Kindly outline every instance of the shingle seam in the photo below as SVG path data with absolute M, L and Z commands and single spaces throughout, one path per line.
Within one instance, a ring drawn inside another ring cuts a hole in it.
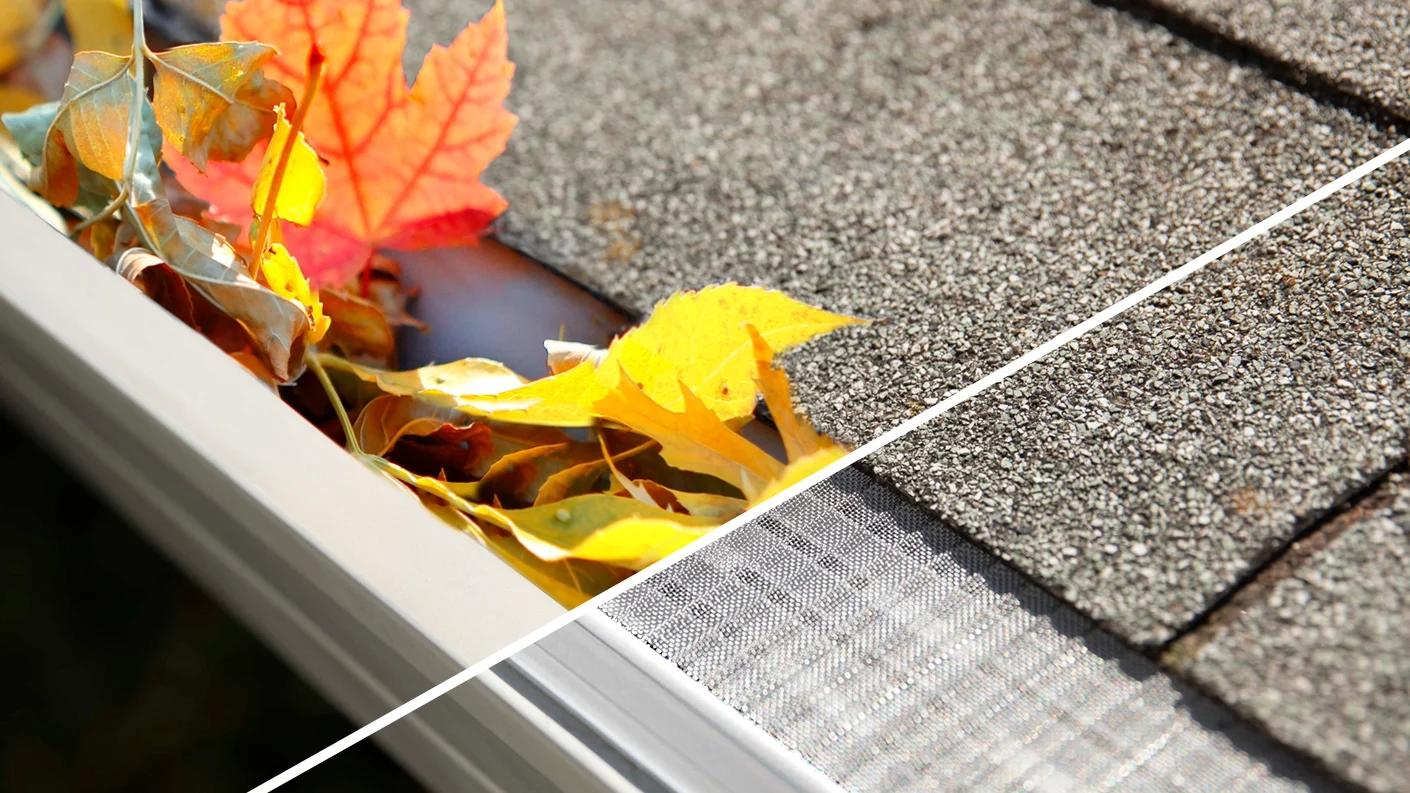
M 1324 104 L 1341 109 L 1378 128 L 1393 133 L 1410 129 L 1410 118 L 1386 105 L 1362 95 L 1354 84 L 1299 63 L 1284 58 L 1252 43 L 1235 38 L 1213 27 L 1189 17 L 1159 0 L 1089 0 L 1096 6 L 1114 9 L 1145 23 L 1163 28 L 1173 35 L 1217 57 L 1244 67 L 1254 69 L 1271 79 Z
M 1253 567 L 1174 637 L 1158 649 L 1162 665 L 1180 673 L 1220 631 L 1233 623 L 1248 610 L 1263 602 L 1278 582 L 1296 574 L 1301 567 L 1348 530 L 1392 501 L 1396 495 L 1389 481 L 1394 474 L 1410 472 L 1410 436 L 1404 440 L 1404 452 L 1389 465 L 1366 482 L 1349 492 L 1333 506 L 1307 518 L 1290 539 Z

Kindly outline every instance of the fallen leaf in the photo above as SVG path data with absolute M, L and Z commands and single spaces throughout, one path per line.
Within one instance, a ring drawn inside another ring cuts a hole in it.
M 209 160 L 241 162 L 260 141 L 268 139 L 275 123 L 277 105 L 293 105 L 294 97 L 287 87 L 264 77 L 262 68 L 275 54 L 274 48 L 258 42 L 221 42 L 186 45 L 150 55 L 155 71 L 153 96 L 157 119 L 170 145 L 199 169 L 205 169 Z M 278 151 L 276 143 L 269 150 Z
M 220 309 L 246 326 L 255 337 L 259 350 L 282 383 L 295 378 L 303 370 L 303 352 L 311 326 L 305 307 L 262 286 L 243 272 L 243 263 L 226 241 L 188 218 L 175 216 L 164 197 L 132 207 L 133 213 L 143 227 L 146 234 L 159 248 L 161 257 L 186 280 L 190 287 L 200 292 Z
M 594 403 L 593 410 L 597 415 L 623 425 L 660 443 L 662 456 L 669 465 L 686 470 L 708 474 L 738 487 L 747 494 L 758 485 L 772 480 L 783 472 L 783 465 L 724 424 L 713 411 L 684 386 L 679 386 L 684 411 L 675 412 L 657 403 L 623 374 L 616 386 Z
M 238 0 L 227 5 L 221 28 L 223 40 L 256 40 L 273 45 L 282 53 L 270 61 L 265 71 L 299 94 L 306 76 L 301 58 L 316 38 L 327 54 L 327 75 L 320 101 L 310 110 L 303 130 L 327 163 L 328 199 L 308 229 L 290 229 L 284 241 L 317 286 L 340 286 L 353 280 L 377 248 L 413 249 L 474 243 L 507 203 L 480 180 L 481 172 L 503 149 L 517 118 L 503 108 L 514 67 L 508 62 L 504 7 L 498 3 L 477 23 L 469 26 L 447 47 L 433 46 L 410 90 L 401 67 L 408 15 L 397 0 Z M 217 217 L 248 227 L 251 217 L 245 201 L 256 174 L 248 164 L 211 164 L 206 174 L 173 157 L 170 164 L 187 187 L 210 202 Z
M 468 515 L 431 497 L 423 497 L 422 502 L 430 511 L 449 525 L 474 537 L 514 569 L 566 608 L 574 608 L 629 577 L 633 571 L 597 562 L 569 558 L 550 562 L 539 559 L 522 546 L 511 534 L 487 531 Z
M 756 371 L 755 379 L 778 430 L 789 460 L 794 461 L 812 454 L 824 446 L 833 444 L 824 441 L 809 424 L 798 417 L 793 409 L 789 381 L 785 372 L 772 366 L 774 351 L 752 325 L 745 325 L 752 341 Z
M 656 307 L 647 321 L 614 341 L 600 369 L 605 383 L 610 387 L 619 371 L 625 371 L 651 399 L 670 410 L 680 410 L 684 400 L 682 388 L 690 390 L 723 421 L 746 418 L 753 413 L 757 398 L 753 346 L 745 325 L 752 325 L 774 350 L 781 351 L 838 328 L 866 321 L 835 314 L 800 303 L 775 290 L 727 284 L 674 295 Z
M 385 395 L 370 401 L 358 414 L 353 427 L 359 446 L 364 453 L 384 456 L 405 436 L 428 436 L 448 425 L 464 428 L 472 422 L 457 422 L 455 413 L 407 397 Z M 485 430 L 483 451 L 486 455 L 489 451 L 488 429 Z
M 819 450 L 792 462 L 775 478 L 770 481 L 748 500 L 751 505 L 758 505 L 811 475 L 846 456 L 847 450 L 838 446 L 831 446 Z
M 318 292 L 324 311 L 330 318 L 331 324 L 322 346 L 326 349 L 337 349 L 348 359 L 369 365 L 379 365 L 395 360 L 397 341 L 395 330 L 383 310 L 369 301 L 340 290 L 323 289 Z
M 270 222 L 284 220 L 303 226 L 309 225 L 313 220 L 316 209 L 326 196 L 326 179 L 317 154 L 307 142 L 302 131 L 296 134 L 292 142 L 288 139 L 293 129 L 285 117 L 283 104 L 273 110 L 274 123 L 272 135 L 251 194 L 251 207 L 259 222 Z M 259 217 L 267 203 L 283 148 L 292 146 L 273 206 L 273 215 L 269 219 Z
M 72 206 L 78 201 L 80 190 L 80 165 L 113 182 L 122 180 L 132 106 L 137 96 L 128 70 L 133 58 L 100 52 L 84 52 L 77 55 L 53 119 L 46 132 L 41 163 L 31 179 L 36 191 L 56 206 Z M 10 123 L 11 115 L 6 121 L 24 149 L 26 143 Z
M 22 88 L 0 84 L 0 113 L 9 113 L 20 112 L 45 102 L 45 98 L 36 92 Z
M 569 370 L 584 362 L 589 362 L 596 366 L 601 364 L 607 353 L 606 349 L 583 343 L 549 340 L 545 340 L 544 345 L 547 354 L 546 361 L 550 373 L 555 375 Z
M 515 389 L 524 384 L 526 380 L 501 363 L 487 359 L 467 358 L 447 364 L 433 365 L 407 371 L 388 371 L 358 364 L 333 356 L 322 356 L 322 360 L 325 366 L 346 371 L 369 383 L 374 383 L 386 393 L 407 396 L 425 396 L 430 402 L 437 395 L 454 407 L 454 397 L 462 394 L 479 395 L 490 395 Z
M 526 509 L 502 510 L 480 505 L 471 513 L 511 531 L 532 554 L 546 561 L 572 558 L 592 560 L 638 570 L 701 537 L 718 524 L 711 519 L 673 513 L 629 499 L 605 494 L 589 494 Z

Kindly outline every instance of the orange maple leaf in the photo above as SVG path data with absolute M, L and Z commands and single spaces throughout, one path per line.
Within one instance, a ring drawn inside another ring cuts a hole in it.
M 328 57 L 323 88 L 309 111 L 302 131 L 326 163 L 327 194 L 310 227 L 286 227 L 283 241 L 316 286 L 340 286 L 354 279 L 377 248 L 414 249 L 472 244 L 508 203 L 479 179 L 485 167 L 502 151 L 518 118 L 503 108 L 515 66 L 508 61 L 504 9 L 498 0 L 479 22 L 468 26 L 448 47 L 435 46 L 426 57 L 414 86 L 408 89 L 401 63 L 409 15 L 398 0 L 238 0 L 227 5 L 222 21 L 222 40 L 260 41 L 278 47 L 279 53 L 264 69 L 298 95 L 305 85 L 304 57 L 316 39 Z M 262 146 L 240 163 L 211 162 L 205 174 L 168 148 L 165 158 L 186 188 L 211 203 L 214 216 L 249 228 L 251 191 L 263 156 Z

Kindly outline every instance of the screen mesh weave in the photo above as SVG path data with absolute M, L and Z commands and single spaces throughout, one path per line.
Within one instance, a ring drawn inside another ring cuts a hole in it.
M 681 561 L 602 606 L 602 611 L 853 793 L 916 791 L 1272 791 L 1322 789 L 1313 772 L 1218 705 L 1159 671 L 1155 665 L 860 470 L 849 469 Z

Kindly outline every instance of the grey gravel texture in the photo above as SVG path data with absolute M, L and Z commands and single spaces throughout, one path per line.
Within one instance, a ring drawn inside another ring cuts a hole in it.
M 1402 459 L 1410 421 L 1410 215 L 1408 166 L 1397 164 L 1327 201 L 1229 257 L 883 450 L 869 460 L 877 471 L 1077 605 L 1136 643 L 1164 643 L 1305 524 Z
M 1076 0 L 959 0 L 924 2 L 733 0 L 601 0 L 587 4 L 516 0 L 509 8 L 511 56 L 519 66 L 509 104 L 522 118 L 507 151 L 484 176 L 511 201 L 503 238 L 640 311 L 676 290 L 730 279 L 781 288 L 800 299 L 889 323 L 835 334 L 788 357 L 800 401 L 825 432 L 856 445 L 1308 192 L 1392 142 L 1386 134 L 1124 14 Z M 415 0 L 418 47 L 449 36 L 479 9 L 437 0 Z
M 502 237 L 640 311 L 675 290 L 731 279 L 785 289 L 798 298 L 887 323 L 837 332 L 786 357 L 800 405 L 826 433 L 858 445 L 1375 154 L 1392 141 L 1389 134 L 1112 9 L 1073 0 L 974 0 L 939 2 L 620 0 L 565 4 L 518 0 L 509 8 L 511 56 L 519 65 L 510 104 L 522 119 L 508 150 L 485 174 L 512 202 Z M 1202 425 L 1191 407 L 1177 417 L 1187 435 L 1133 468 L 1117 447 L 1073 449 L 1070 437 L 1014 425 L 1019 416 L 990 412 L 984 436 L 1016 452 L 1050 440 L 1091 458 L 1022 498 L 997 448 L 986 457 L 933 452 L 886 465 L 887 474 L 1131 639 L 1160 642 L 1288 533 L 1296 516 L 1316 510 L 1381 463 L 1387 424 L 1402 420 L 1384 369 L 1356 372 L 1332 347 L 1357 341 L 1383 368 L 1382 340 L 1402 348 L 1377 300 L 1393 298 L 1397 261 L 1380 263 L 1345 299 L 1358 312 L 1374 309 L 1363 333 L 1305 316 L 1342 298 L 1278 286 L 1280 262 L 1261 262 L 1254 308 L 1216 294 L 1184 294 L 1205 313 L 1195 326 L 1177 317 L 1163 332 L 1185 335 L 1168 381 L 1183 390 L 1164 395 L 1172 440 L 1182 393 L 1210 397 L 1226 415 L 1260 414 L 1258 437 L 1223 437 Z M 1301 391 L 1257 385 L 1251 365 L 1200 363 L 1210 350 L 1239 350 L 1238 330 L 1273 334 L 1269 355 L 1303 333 L 1313 344 Z M 479 8 L 416 0 L 412 50 L 449 37 Z M 1087 371 L 1063 381 L 1057 405 L 1101 395 L 1097 356 L 1087 356 Z M 1245 486 L 1272 501 L 1247 520 L 1223 521 L 1221 499 Z M 1114 555 L 1087 516 L 1104 520 L 1143 519 Z M 1245 377 L 1243 394 L 1202 379 L 1215 368 Z M 1305 291 L 1323 278 L 1313 262 L 1290 263 Z M 1128 357 L 1128 376 L 1147 384 L 1155 371 Z M 942 443 L 942 426 L 906 448 Z M 1339 433 L 1324 438 L 1314 424 L 1334 420 Z M 1204 466 L 1162 474 L 1168 462 Z M 1273 331 L 1285 312 L 1302 322 Z M 1349 386 L 1318 386 L 1333 372 Z M 1164 504 L 1146 487 L 1162 478 Z M 1260 443 L 1281 456 L 1258 459 Z M 1312 443 L 1307 457 L 1289 450 Z
M 1324 759 L 1328 765 L 1375 791 L 1410 791 L 1410 613 L 1410 476 L 1400 474 L 1383 485 L 1394 494 L 1387 505 L 1366 516 L 1295 572 L 1274 585 L 1266 601 L 1248 610 L 1201 651 L 1186 671 L 1227 701 L 1265 723 L 1275 736 Z
M 1344 89 L 1403 116 L 1410 116 L 1410 3 L 1398 0 L 1157 0 L 1179 14 L 1296 67 L 1315 74 Z

